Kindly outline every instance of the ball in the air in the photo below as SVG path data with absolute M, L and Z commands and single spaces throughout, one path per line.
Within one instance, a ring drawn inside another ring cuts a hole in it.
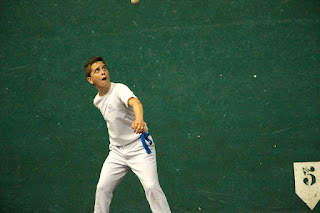
M 131 3 L 134 5 L 139 4 L 140 0 L 131 0 Z

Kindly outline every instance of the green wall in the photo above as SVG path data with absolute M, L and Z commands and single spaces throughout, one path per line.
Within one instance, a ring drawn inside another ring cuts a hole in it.
M 93 212 L 95 188 L 102 164 L 108 152 L 108 137 L 106 125 L 100 113 L 91 103 L 97 91 L 85 79 L 83 69 L 86 60 L 95 54 L 106 58 L 112 81 L 128 84 L 145 106 L 145 117 L 156 144 L 160 182 L 173 212 L 314 212 L 320 211 L 320 204 L 311 211 L 295 193 L 293 162 L 320 161 L 319 129 L 320 113 L 319 99 L 320 65 L 320 2 L 316 0 L 238 0 L 182 0 L 142 1 L 138 6 L 131 5 L 129 0 L 77 0 L 63 1 L 33 0 L 29 1 L 1 1 L 0 8 L 0 81 L 1 124 L 0 141 L 0 212 Z M 142 187 L 132 172 L 116 189 L 110 212 L 150 212 Z

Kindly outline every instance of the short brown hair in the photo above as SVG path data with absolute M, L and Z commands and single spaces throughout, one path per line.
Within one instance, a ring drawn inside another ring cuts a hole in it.
M 89 58 L 86 64 L 85 65 L 85 73 L 86 77 L 90 77 L 91 75 L 90 76 L 91 72 L 91 65 L 99 61 L 102 61 L 104 64 L 105 62 L 102 57 L 97 56 L 93 56 L 95 57 L 91 57 L 90 60 Z

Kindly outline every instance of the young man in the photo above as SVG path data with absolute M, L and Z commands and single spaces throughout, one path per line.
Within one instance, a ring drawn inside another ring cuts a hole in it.
M 128 87 L 123 84 L 110 82 L 110 76 L 104 61 L 101 57 L 92 57 L 87 62 L 85 66 L 85 72 L 88 82 L 96 87 L 98 93 L 94 99 L 94 104 L 101 112 L 107 123 L 110 144 L 109 147 L 110 151 L 108 156 L 103 165 L 96 191 L 96 197 L 94 209 L 94 213 L 105 213 L 109 212 L 110 204 L 113 196 L 113 192 L 116 187 L 131 170 L 137 175 L 144 188 L 146 196 L 153 213 L 166 213 L 171 212 L 166 198 L 160 186 L 158 179 L 156 159 L 156 150 L 151 136 L 149 135 L 147 127 L 143 117 L 143 106 L 139 100 Z

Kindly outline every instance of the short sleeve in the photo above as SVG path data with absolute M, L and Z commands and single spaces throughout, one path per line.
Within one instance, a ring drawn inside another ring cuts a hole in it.
M 137 98 L 136 97 L 132 91 L 125 85 L 123 84 L 119 84 L 119 86 L 118 95 L 122 103 L 123 102 L 127 108 L 128 106 L 128 100 L 133 97 L 133 98 Z

